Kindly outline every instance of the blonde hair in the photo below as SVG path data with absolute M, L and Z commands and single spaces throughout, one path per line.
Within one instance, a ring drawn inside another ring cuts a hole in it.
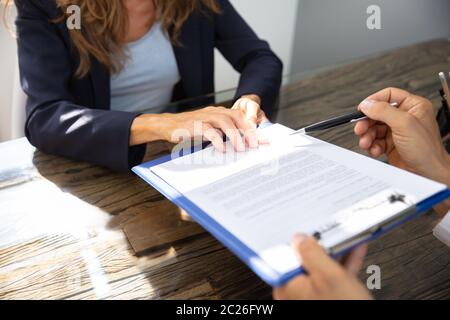
M 76 4 L 80 9 L 83 26 L 81 30 L 69 30 L 71 38 L 80 60 L 75 76 L 79 78 L 86 76 L 91 67 L 91 56 L 109 69 L 110 73 L 116 73 L 121 70 L 126 59 L 126 53 L 122 44 L 128 26 L 127 13 L 122 0 L 54 0 L 64 14 L 61 18 L 53 22 L 60 22 L 68 18 L 67 8 Z M 158 18 L 167 33 L 171 27 L 171 41 L 177 45 L 181 45 L 178 40 L 183 25 L 194 11 L 201 11 L 205 13 L 220 13 L 220 9 L 215 0 L 153 0 L 157 11 Z M 5 7 L 3 18 L 6 23 L 7 12 L 6 8 L 14 0 L 1 0 Z

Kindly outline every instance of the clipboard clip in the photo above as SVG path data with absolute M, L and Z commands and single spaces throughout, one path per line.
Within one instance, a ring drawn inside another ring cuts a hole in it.
M 407 199 L 406 195 L 399 193 L 395 192 L 397 193 L 393 193 L 387 197 L 387 199 L 374 205 L 369 207 L 365 207 L 357 208 L 352 211 L 356 212 L 357 211 L 372 210 L 376 208 L 386 204 L 386 203 L 393 204 L 397 202 L 400 202 L 409 205 L 409 204 L 406 199 Z M 329 232 L 338 227 L 342 224 L 342 222 L 337 221 L 323 231 L 317 231 L 313 232 L 312 237 L 319 241 L 323 238 L 323 234 Z
M 339 256 L 343 255 L 347 253 L 356 247 L 374 238 L 376 238 L 380 235 L 392 229 L 396 226 L 406 221 L 410 216 L 412 217 L 417 211 L 417 206 L 413 205 L 404 210 L 390 219 L 387 220 L 347 240 L 328 249 L 328 253 L 334 256 Z
M 343 242 L 332 247 L 327 250 L 331 255 L 344 254 L 356 246 L 367 241 L 375 236 L 379 233 L 388 230 L 405 219 L 416 211 L 416 205 L 408 203 L 406 195 L 398 192 L 390 194 L 387 199 L 369 208 L 359 208 L 355 211 L 366 209 L 373 209 L 381 206 L 387 203 L 392 204 L 399 202 L 409 206 L 406 209 L 386 220 L 366 230 Z M 324 235 L 340 225 L 342 223 L 335 223 L 333 227 L 321 232 L 319 231 L 314 232 L 312 235 L 317 241 L 324 239 Z

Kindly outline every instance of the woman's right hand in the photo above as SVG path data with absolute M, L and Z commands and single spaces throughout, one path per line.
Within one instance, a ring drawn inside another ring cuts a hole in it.
M 248 120 L 245 114 L 240 110 L 234 110 L 221 107 L 207 107 L 196 111 L 174 114 L 144 115 L 136 118 L 132 126 L 131 131 L 130 144 L 133 145 L 159 140 L 164 140 L 173 143 L 178 143 L 195 138 L 201 138 L 212 143 L 217 150 L 225 153 L 224 135 L 228 138 L 236 151 L 245 151 L 246 147 L 257 148 L 260 144 L 265 142 L 257 137 L 256 130 Z
M 359 109 L 368 116 L 369 120 L 364 120 L 357 123 L 354 131 L 360 137 L 360 147 L 368 151 L 371 156 L 378 157 L 385 154 L 390 164 L 446 184 L 450 184 L 450 159 L 442 144 L 431 102 L 426 99 L 395 88 L 387 88 L 369 97 L 360 104 Z M 398 108 L 393 108 L 388 104 L 394 102 L 398 103 Z

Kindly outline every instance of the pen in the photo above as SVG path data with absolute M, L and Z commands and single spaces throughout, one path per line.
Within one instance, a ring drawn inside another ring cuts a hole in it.
M 352 113 L 336 117 L 323 121 L 310 125 L 294 132 L 290 135 L 301 134 L 305 134 L 310 132 L 319 131 L 327 129 L 336 127 L 341 125 L 366 119 L 368 117 L 360 111 Z M 391 103 L 390 105 L 394 107 L 398 107 L 398 103 Z

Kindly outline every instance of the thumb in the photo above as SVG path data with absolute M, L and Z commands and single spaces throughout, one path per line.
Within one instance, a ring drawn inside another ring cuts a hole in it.
M 245 109 L 246 117 L 252 125 L 253 127 L 257 127 L 258 112 L 260 108 L 260 107 L 257 103 L 252 100 L 248 99 L 246 102 L 246 107 Z
M 340 267 L 337 262 L 332 259 L 327 253 L 324 249 L 314 238 L 302 236 L 295 236 L 293 244 L 294 249 L 300 257 L 302 265 L 307 272 L 312 276 L 316 274 L 334 274 Z
M 404 124 L 406 116 L 408 118 L 408 113 L 400 110 L 386 102 L 380 102 L 372 100 L 364 100 L 359 107 L 362 112 L 368 117 L 373 120 L 379 121 L 385 123 L 390 127 L 394 129 L 400 128 Z

